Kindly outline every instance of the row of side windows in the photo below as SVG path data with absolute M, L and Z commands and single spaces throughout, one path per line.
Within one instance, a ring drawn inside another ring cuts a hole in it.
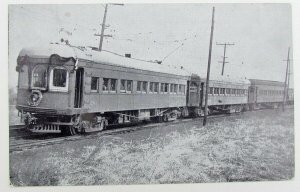
M 239 96 L 246 95 L 248 94 L 248 90 L 246 89 L 240 89 L 224 88 L 214 87 L 210 87 L 209 90 L 209 94 L 212 95 L 234 95 Z
M 104 93 L 116 93 L 117 89 L 117 84 L 119 81 L 120 85 L 120 93 L 132 93 L 133 91 L 133 80 L 130 80 L 122 79 L 118 81 L 118 79 L 104 78 L 103 79 L 102 84 L 101 86 L 99 85 L 100 81 L 100 77 L 91 77 L 91 92 L 95 92 L 95 93 L 99 92 L 99 87 L 102 87 L 103 94 Z M 137 93 L 160 93 L 164 94 L 168 93 L 173 94 L 185 94 L 185 85 L 179 84 L 161 83 L 157 82 L 137 81 L 136 88 Z
M 284 91 L 282 90 L 259 90 L 259 94 L 264 95 L 283 95 Z

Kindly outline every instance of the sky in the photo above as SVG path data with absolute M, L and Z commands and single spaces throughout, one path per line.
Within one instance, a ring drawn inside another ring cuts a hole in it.
M 222 69 L 222 59 L 224 47 L 216 44 L 227 42 L 235 44 L 227 47 L 226 56 L 225 76 L 240 78 L 253 78 L 280 81 L 284 82 L 288 47 L 291 47 L 290 59 L 293 57 L 291 8 L 289 4 L 125 4 L 124 6 L 114 5 L 108 5 L 105 33 L 113 36 L 104 40 L 103 49 L 121 54 L 129 53 L 135 58 L 150 60 L 163 60 L 163 65 L 182 67 L 188 71 L 205 77 L 207 68 L 212 11 L 212 7 L 215 6 L 215 21 L 212 52 L 211 76 L 220 76 Z M 73 45 L 99 47 L 99 37 L 93 35 L 100 32 L 104 9 L 104 4 L 90 4 L 88 5 L 9 5 L 9 87 L 15 87 L 17 83 L 17 74 L 15 70 L 16 62 L 19 51 L 24 47 L 41 46 L 46 46 L 51 43 L 59 42 L 61 38 L 67 39 Z M 291 77 L 291 87 L 293 82 Z

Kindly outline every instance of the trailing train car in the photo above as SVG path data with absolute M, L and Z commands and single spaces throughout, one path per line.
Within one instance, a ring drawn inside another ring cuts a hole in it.
M 249 105 L 251 109 L 268 108 L 276 108 L 280 105 L 282 105 L 284 94 L 284 84 L 283 82 L 264 80 L 254 79 L 250 79 L 251 85 L 249 88 Z
M 199 107 L 198 91 L 191 93 L 189 91 L 194 83 L 194 81 L 199 81 L 200 78 L 192 79 L 190 75 L 185 71 L 181 69 L 177 69 L 162 65 L 140 61 L 120 56 L 105 52 L 101 52 L 90 50 L 83 50 L 69 46 L 57 45 L 52 45 L 46 48 L 30 48 L 24 49 L 19 53 L 17 70 L 19 74 L 17 108 L 21 113 L 22 117 L 29 126 L 30 130 L 34 132 L 66 132 L 73 134 L 78 131 L 81 132 L 98 131 L 103 129 L 107 124 L 122 123 L 137 120 L 142 120 L 159 117 L 167 120 L 178 114 L 188 115 L 188 111 L 187 106 L 192 107 Z
M 248 88 L 250 84 L 249 80 L 245 79 L 237 79 L 225 77 L 212 77 L 210 81 L 209 80 L 208 101 L 208 111 L 209 113 L 213 111 L 220 111 L 229 113 L 240 112 L 247 109 L 248 107 Z M 206 82 L 206 79 L 203 79 L 204 83 Z

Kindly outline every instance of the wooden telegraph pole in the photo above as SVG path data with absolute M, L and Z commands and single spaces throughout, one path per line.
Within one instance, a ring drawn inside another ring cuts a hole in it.
M 207 75 L 206 83 L 205 98 L 205 104 L 204 115 L 203 126 L 205 126 L 207 121 L 208 105 L 208 95 L 209 83 L 210 71 L 211 59 L 212 47 L 213 37 L 214 23 L 214 19 L 215 7 L 213 7 L 212 15 L 211 32 L 210 37 L 209 54 L 208 60 Z
M 105 26 L 107 13 L 108 8 L 108 4 L 105 4 L 105 9 L 103 19 L 101 26 L 102 27 L 101 30 L 101 34 L 95 34 L 95 36 L 100 36 L 100 38 L 99 49 L 97 50 L 102 51 L 102 49 L 104 37 L 112 37 L 112 35 L 105 35 L 104 32 L 106 25 Z M 122 6 L 125 4 L 110 4 L 113 5 L 118 5 Z
M 225 61 L 226 57 L 226 47 L 229 45 L 234 45 L 234 43 L 224 43 L 222 44 L 216 43 L 216 45 L 220 45 L 224 46 L 224 50 L 223 59 L 222 64 L 223 62 L 221 75 L 223 76 L 224 72 L 225 63 L 229 63 Z
M 286 68 L 286 72 L 284 86 L 284 90 L 283 101 L 282 108 L 283 112 L 285 110 L 285 106 L 287 93 L 287 80 L 289 68 L 289 66 L 290 58 L 289 60 L 290 47 L 288 49 L 287 61 L 286 59 L 287 63 Z

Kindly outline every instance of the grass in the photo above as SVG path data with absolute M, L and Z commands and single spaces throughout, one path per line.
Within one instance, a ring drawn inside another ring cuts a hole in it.
M 69 185 L 132 184 L 182 183 L 217 182 L 248 181 L 283 180 L 291 179 L 294 175 L 294 129 L 293 110 L 289 110 L 285 113 L 275 111 L 261 111 L 248 113 L 238 117 L 228 117 L 216 120 L 209 120 L 209 124 L 204 128 L 199 119 L 185 124 L 162 126 L 154 128 L 116 136 L 105 136 L 95 139 L 73 142 L 20 152 L 10 153 L 10 167 L 11 181 L 13 185 Z

